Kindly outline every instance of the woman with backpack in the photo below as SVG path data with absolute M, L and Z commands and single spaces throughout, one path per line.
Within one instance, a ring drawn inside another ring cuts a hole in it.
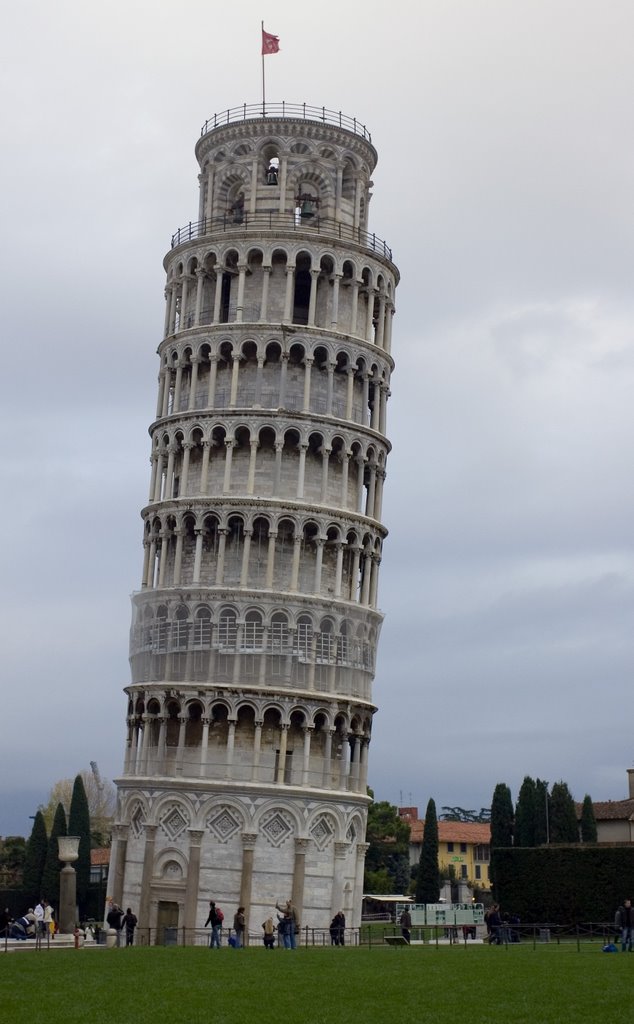
M 210 948 L 221 948 L 221 940 L 222 924 L 224 919 L 224 915 L 221 909 L 217 907 L 214 901 L 210 899 L 209 904 L 209 914 L 204 926 L 210 925 L 211 929 L 210 936 Z

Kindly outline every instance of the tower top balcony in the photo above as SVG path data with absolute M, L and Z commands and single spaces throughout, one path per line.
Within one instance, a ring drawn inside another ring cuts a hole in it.
M 282 102 L 271 104 L 245 104 L 214 115 L 205 122 L 195 148 L 196 156 L 200 169 L 199 215 L 192 235 L 189 228 L 176 233 L 171 248 L 202 235 L 240 226 L 244 230 L 293 230 L 308 226 L 337 239 L 355 242 L 391 261 L 389 249 L 369 231 L 369 207 L 373 183 L 371 179 L 378 158 L 367 127 L 357 119 L 323 107 Z
M 288 120 L 310 121 L 319 124 L 328 125 L 342 129 L 362 138 L 371 145 L 371 135 L 366 126 L 355 118 L 345 115 L 340 111 L 333 111 L 324 107 L 312 106 L 305 103 L 297 104 L 283 101 L 276 103 L 243 104 L 213 115 L 207 119 L 201 129 L 201 138 L 220 127 L 247 121 Z

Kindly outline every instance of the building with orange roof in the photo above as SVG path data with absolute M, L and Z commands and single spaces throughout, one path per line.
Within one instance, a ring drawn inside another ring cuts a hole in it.
M 439 820 L 438 825 L 439 846 L 438 859 L 441 871 L 446 872 L 453 866 L 457 881 L 469 884 L 480 889 L 490 889 L 490 824 L 486 823 L 447 821 Z M 424 821 L 418 817 L 418 807 L 404 807 L 399 809 L 399 816 L 410 824 L 410 866 L 417 865 L 420 859 L 424 830 Z
M 627 770 L 628 778 L 629 798 L 621 800 L 593 801 L 593 808 L 597 829 L 597 842 L 602 843 L 623 842 L 634 843 L 634 767 Z M 576 807 L 578 820 L 581 820 L 582 804 L 578 803 Z

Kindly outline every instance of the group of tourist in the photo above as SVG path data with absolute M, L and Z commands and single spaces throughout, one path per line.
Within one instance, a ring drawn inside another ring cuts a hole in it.
M 6 906 L 0 913 L 0 937 L 7 937 L 12 939 L 23 940 L 34 938 L 38 941 L 54 938 L 58 928 L 53 908 L 45 897 L 41 897 L 36 906 L 31 908 L 22 916 L 14 918 Z
M 277 923 L 272 914 L 262 923 L 263 943 L 266 949 L 275 949 L 276 939 L 278 948 L 291 949 L 296 948 L 300 927 L 297 911 L 290 899 L 283 905 L 276 903 Z M 209 912 L 203 927 L 210 927 L 209 948 L 220 948 L 222 944 L 222 931 L 224 920 L 224 914 L 214 900 L 209 900 Z M 233 923 L 227 942 L 231 947 L 240 948 L 244 947 L 246 927 L 245 907 L 240 906 L 234 915 Z M 345 945 L 345 916 L 341 910 L 334 917 L 330 926 L 331 945 Z
M 490 945 L 500 945 L 510 943 L 520 942 L 520 934 L 517 926 L 521 923 L 518 915 L 506 913 L 502 914 L 498 903 L 493 903 L 489 910 L 484 914 L 484 919 L 487 930 L 487 940 Z
M 124 914 L 122 909 L 116 903 L 112 903 L 111 907 L 106 917 L 106 924 L 117 932 L 117 946 L 121 945 L 121 935 L 125 932 L 125 946 L 132 946 L 134 943 L 134 935 L 138 920 L 135 915 L 129 907 Z

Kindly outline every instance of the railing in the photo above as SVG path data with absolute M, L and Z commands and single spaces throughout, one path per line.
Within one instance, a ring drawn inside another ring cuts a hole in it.
M 455 925 L 445 922 L 440 924 L 415 925 L 410 928 L 411 942 L 415 945 L 461 945 L 465 948 L 484 943 L 509 948 L 519 944 L 530 945 L 534 949 L 545 944 L 581 949 L 582 944 L 599 944 L 603 946 L 614 939 L 614 925 L 608 922 L 592 922 L 560 924 L 545 922 L 527 924 L 504 922 L 489 934 L 484 925 Z M 364 918 L 359 935 L 359 944 L 364 946 L 385 945 L 402 936 L 402 929 L 397 925 L 368 924 Z
M 244 104 L 213 115 L 206 120 L 201 130 L 201 137 L 213 130 L 224 125 L 246 121 L 270 118 L 285 118 L 319 122 L 336 126 L 360 136 L 371 144 L 371 136 L 366 126 L 356 119 L 326 108 L 302 104 L 287 103 L 283 101 L 279 103 Z
M 210 930 L 185 928 L 181 926 L 165 926 L 152 928 L 136 928 L 134 941 L 135 945 L 195 946 L 202 947 L 210 945 Z M 331 932 L 329 927 L 313 928 L 307 926 L 301 928 L 295 937 L 296 947 L 323 947 L 332 945 L 347 946 L 359 946 L 360 929 L 354 928 L 337 929 L 335 934 Z M 249 930 L 245 945 L 249 947 L 264 947 L 263 931 Z M 234 945 L 235 931 L 229 927 L 225 927 L 220 930 L 220 940 L 221 948 Z M 283 948 L 283 939 L 276 928 L 274 935 L 274 948 Z M 125 945 L 125 935 L 121 931 L 117 945 Z
M 512 924 L 501 929 L 500 944 L 508 950 L 517 944 L 530 945 L 534 949 L 547 943 L 581 952 L 582 947 L 604 946 L 614 939 L 614 925 L 609 922 L 586 922 L 579 924 L 565 924 L 539 923 L 522 925 Z M 297 947 L 324 947 L 336 944 L 343 946 L 385 947 L 389 939 L 401 936 L 401 928 L 395 925 L 381 925 L 377 922 L 373 924 L 363 923 L 361 928 L 345 928 L 343 942 L 339 932 L 335 937 L 328 927 L 315 928 L 304 926 L 296 937 Z M 152 945 L 209 946 L 210 930 L 163 926 L 151 928 L 137 927 L 133 944 L 144 946 Z M 426 946 L 461 945 L 466 949 L 478 945 L 469 934 L 470 926 L 454 926 L 443 924 L 435 926 L 414 926 L 410 929 L 412 944 Z M 6 952 L 15 948 L 39 950 L 55 948 L 56 944 L 74 944 L 71 936 L 58 936 L 54 942 L 36 940 L 33 935 L 21 941 L 8 938 L 8 931 L 0 939 L 0 952 Z M 86 930 L 86 944 L 106 946 L 107 930 L 93 927 Z M 251 931 L 246 944 L 251 947 L 263 947 L 263 932 Z M 232 928 L 223 928 L 221 946 L 227 946 L 233 933 Z M 478 926 L 478 937 L 486 943 L 488 938 L 482 926 Z M 125 933 L 121 931 L 115 943 L 121 946 L 125 946 Z M 277 932 L 275 933 L 275 948 L 282 948 Z
M 237 217 L 233 211 L 214 217 L 208 217 L 189 223 L 175 232 L 171 238 L 171 249 L 182 244 L 212 234 L 236 231 L 240 232 L 251 231 L 258 233 L 264 230 L 281 230 L 297 232 L 313 231 L 318 234 L 354 242 L 392 261 L 392 251 L 388 244 L 373 233 L 326 218 L 318 216 L 308 219 L 302 219 L 299 213 L 270 211 L 251 214 L 243 212 Z

